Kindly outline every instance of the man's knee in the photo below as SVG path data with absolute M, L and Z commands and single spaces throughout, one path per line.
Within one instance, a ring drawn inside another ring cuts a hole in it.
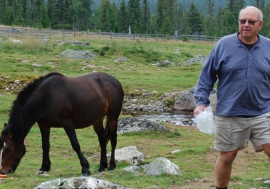
M 228 152 L 220 152 L 220 160 L 221 160 L 226 164 L 231 164 L 234 160 L 237 154 L 237 149 L 236 151 Z

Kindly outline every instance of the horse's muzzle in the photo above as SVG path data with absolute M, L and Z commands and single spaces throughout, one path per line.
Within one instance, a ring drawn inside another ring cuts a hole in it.
M 13 173 L 13 171 L 11 167 L 10 170 L 9 168 L 7 172 L 3 171 L 5 170 L 0 170 L 0 174 L 4 175 Z

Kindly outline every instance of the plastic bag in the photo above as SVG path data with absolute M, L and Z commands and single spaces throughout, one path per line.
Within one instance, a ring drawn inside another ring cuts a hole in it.
M 193 120 L 195 124 L 196 123 L 198 129 L 202 132 L 206 134 L 211 134 L 215 133 L 216 128 L 214 120 L 214 118 L 211 106 L 209 106 L 205 108 L 204 111 L 200 112 Z

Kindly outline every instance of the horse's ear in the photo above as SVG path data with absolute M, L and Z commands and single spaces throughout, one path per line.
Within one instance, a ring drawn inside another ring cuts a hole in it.
M 7 123 L 4 123 L 4 127 L 8 126 L 7 125 Z

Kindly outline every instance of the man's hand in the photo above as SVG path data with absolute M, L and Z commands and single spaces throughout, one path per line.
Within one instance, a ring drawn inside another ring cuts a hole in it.
M 200 112 L 205 111 L 203 110 L 207 107 L 204 105 L 199 105 L 195 108 L 194 113 L 194 117 L 198 115 Z

